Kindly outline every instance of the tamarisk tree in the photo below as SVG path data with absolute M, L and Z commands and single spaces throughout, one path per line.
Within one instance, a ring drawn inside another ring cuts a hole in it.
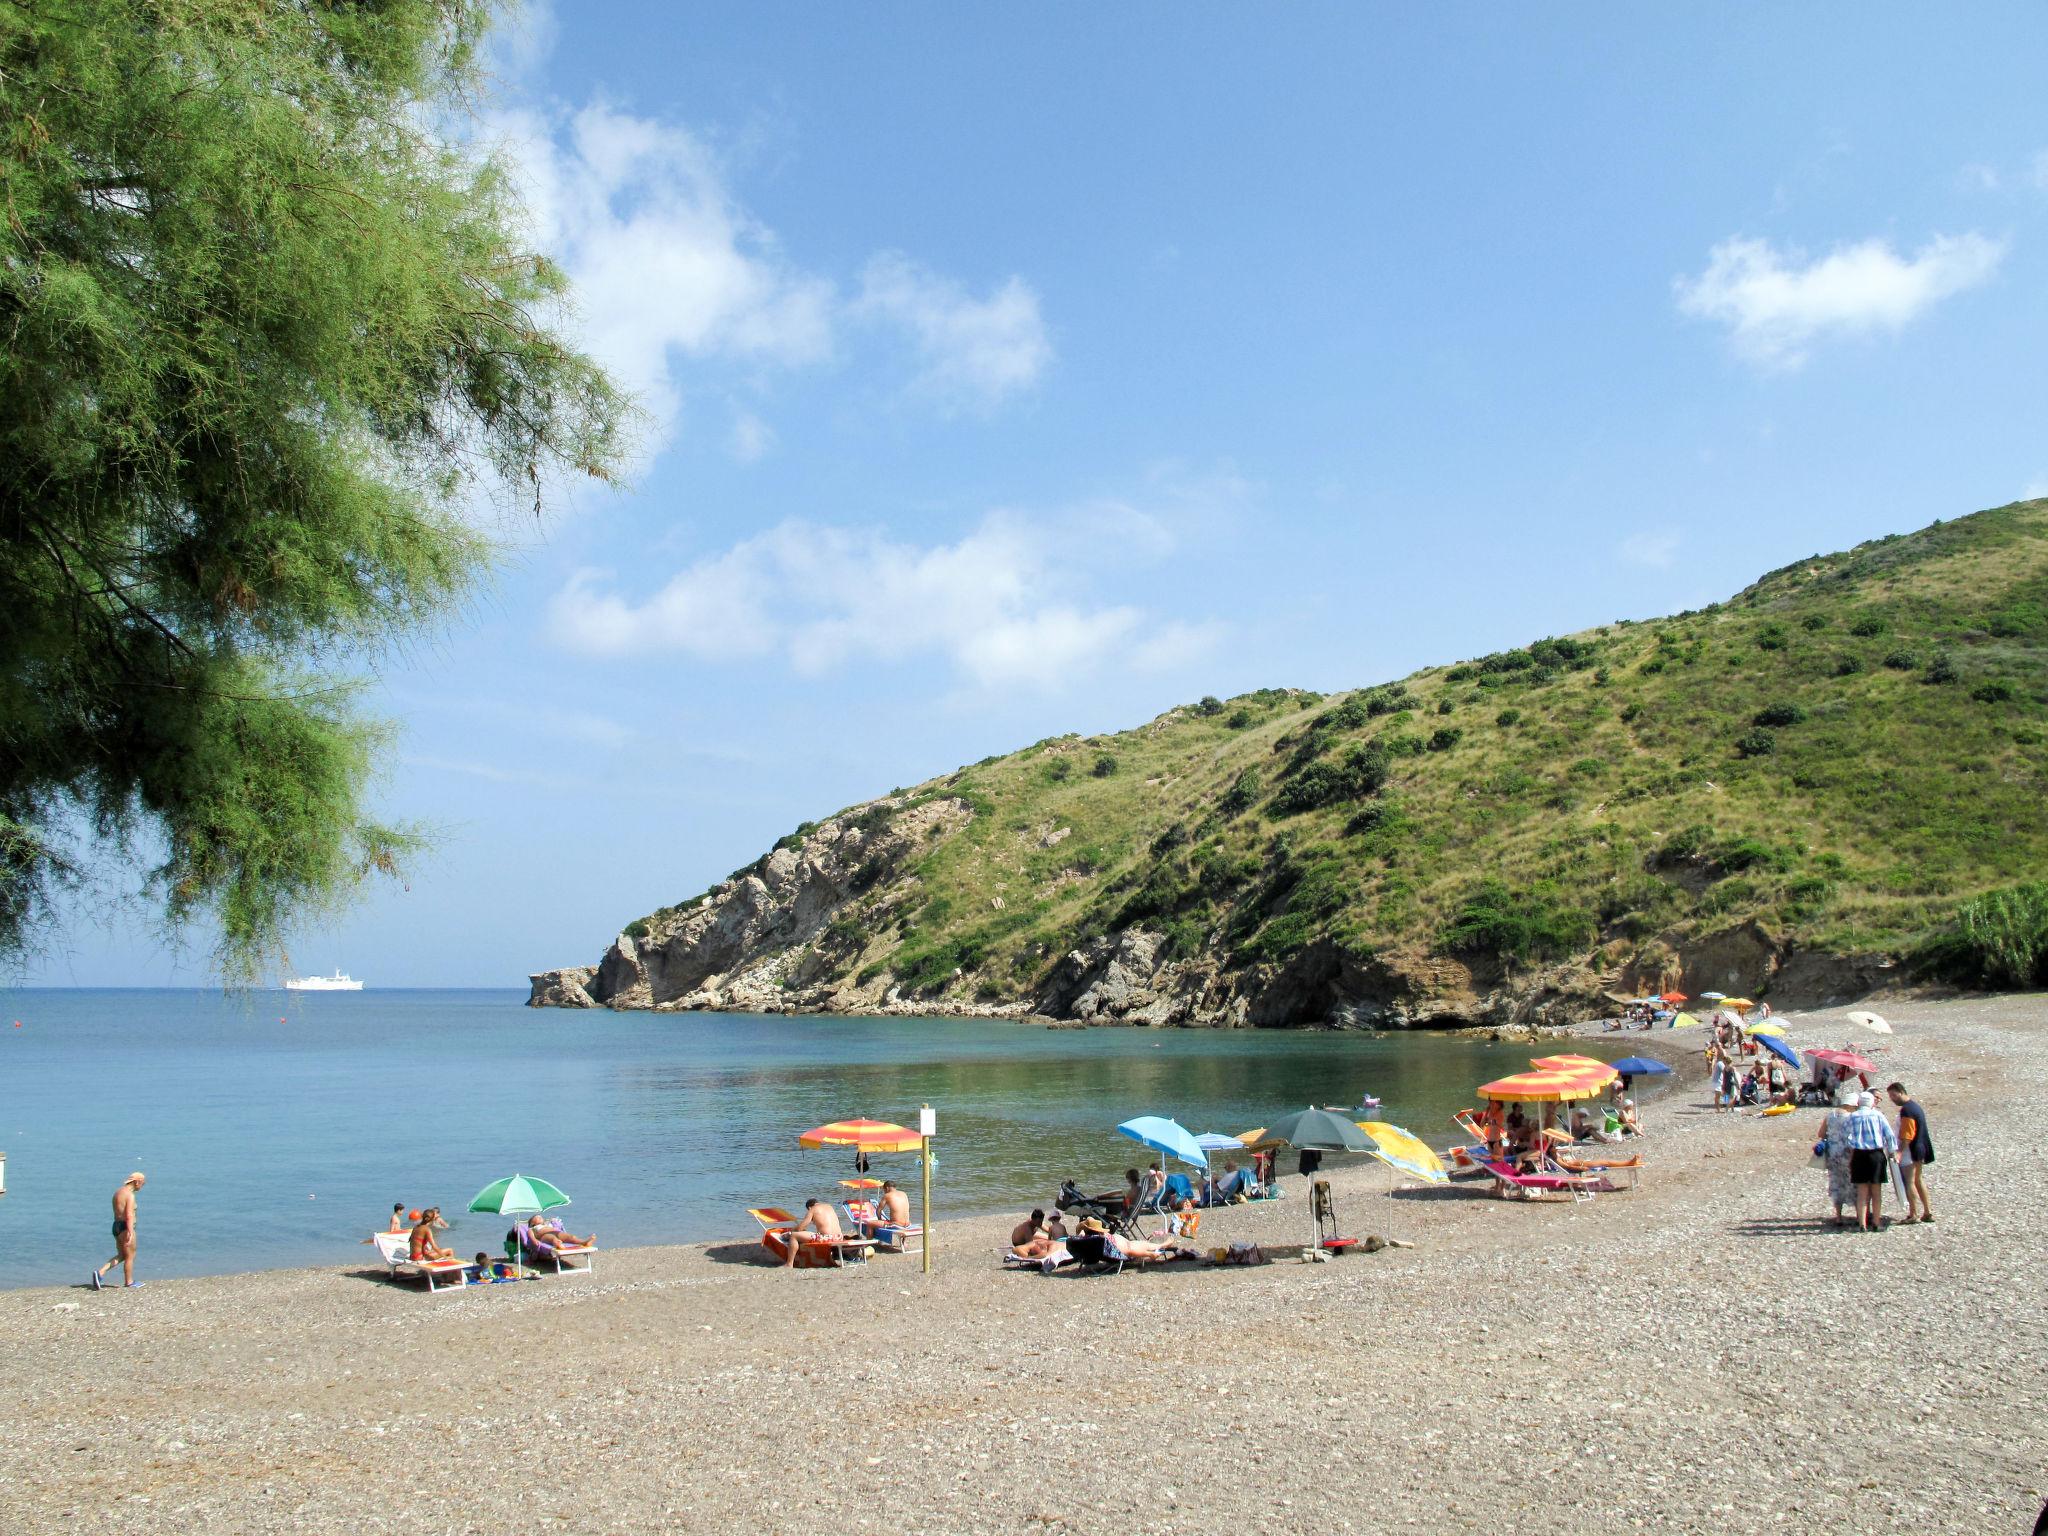
M 612 475 L 630 408 L 599 369 L 552 328 L 564 276 L 523 244 L 521 211 L 504 167 L 464 143 L 491 5 L 470 0 L 0 0 L 0 950 L 18 956 L 60 913 L 62 893 L 106 868 L 135 870 L 167 925 L 210 927 L 227 978 L 252 979 L 277 961 L 291 923 L 344 898 L 372 871 L 393 872 L 415 834 L 376 821 L 367 797 L 387 728 L 360 712 L 355 686 L 385 647 L 447 618 L 488 569 L 494 546 L 472 512 L 484 488 L 518 487 L 522 507 L 563 474 Z

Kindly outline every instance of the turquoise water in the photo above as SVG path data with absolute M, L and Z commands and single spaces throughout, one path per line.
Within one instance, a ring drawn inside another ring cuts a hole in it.
M 131 1168 L 148 1173 L 140 1226 L 145 1277 L 362 1261 L 361 1237 L 385 1224 L 393 1202 L 444 1207 L 458 1252 L 497 1247 L 506 1222 L 463 1212 L 476 1190 L 513 1171 L 548 1177 L 574 1198 L 568 1225 L 612 1244 L 700 1241 L 754 1231 L 744 1207 L 838 1194 L 849 1156 L 798 1150 L 796 1133 L 826 1120 L 863 1116 L 912 1124 L 925 1101 L 938 1111 L 937 1215 L 1029 1208 L 1070 1174 L 1106 1188 L 1143 1153 L 1113 1128 L 1136 1114 L 1169 1114 L 1194 1130 L 1242 1131 L 1303 1103 L 1350 1104 L 1365 1089 L 1384 1099 L 1382 1115 L 1443 1146 L 1474 1084 L 1526 1065 L 1529 1048 L 1434 1038 L 1315 1033 L 1047 1029 L 1006 1022 L 529 1010 L 512 990 L 222 995 L 214 991 L 18 991 L 0 994 L 0 1132 L 8 1192 L 0 1201 L 0 1285 L 71 1282 L 111 1254 L 109 1196 Z M 876 1159 L 876 1175 L 915 1178 L 915 1158 Z

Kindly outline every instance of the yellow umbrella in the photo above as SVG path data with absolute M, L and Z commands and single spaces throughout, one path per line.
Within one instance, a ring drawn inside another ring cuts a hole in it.
M 1373 1143 L 1370 1154 L 1397 1171 L 1431 1183 L 1448 1182 L 1448 1174 L 1437 1154 L 1409 1131 L 1386 1122 L 1361 1121 L 1356 1123 Z
M 1762 1021 L 1744 1025 L 1744 1032 L 1754 1037 L 1785 1037 L 1786 1031 L 1776 1024 L 1768 1021 Z
M 1748 1010 L 1756 1006 L 1753 1001 L 1745 998 L 1724 998 L 1716 1005 L 1721 1008 L 1732 1009 L 1739 1012 Z

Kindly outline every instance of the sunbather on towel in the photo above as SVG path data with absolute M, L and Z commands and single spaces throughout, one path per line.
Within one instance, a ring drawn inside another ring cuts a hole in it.
M 1110 1236 L 1108 1240 L 1108 1249 L 1113 1253 L 1120 1253 L 1126 1260 L 1163 1259 L 1172 1257 L 1177 1250 L 1170 1242 L 1154 1242 L 1142 1239 L 1117 1236 Z
M 813 1198 L 806 1201 L 804 1216 L 792 1227 L 784 1231 L 785 1247 L 783 1267 L 794 1267 L 797 1252 L 805 1233 L 812 1234 L 816 1241 L 838 1243 L 844 1236 L 836 1213 L 830 1204 Z
M 453 1251 L 438 1244 L 433 1235 L 437 1227 L 446 1228 L 438 1209 L 430 1207 L 421 1212 L 418 1224 L 413 1227 L 409 1241 L 409 1256 L 413 1262 L 447 1262 L 456 1259 Z
M 527 1227 L 529 1242 L 555 1253 L 567 1248 L 583 1248 L 593 1246 L 596 1240 L 594 1236 L 581 1237 L 566 1233 L 559 1224 L 544 1216 L 537 1214 L 530 1218 Z
M 1017 1258 L 1036 1261 L 1044 1259 L 1056 1248 L 1063 1249 L 1064 1245 L 1057 1242 L 1042 1230 L 1037 1230 L 1022 1242 L 1013 1242 L 1010 1252 Z
M 1010 1239 L 1013 1250 L 1020 1250 L 1038 1237 L 1045 1235 L 1046 1216 L 1042 1209 L 1034 1208 L 1028 1218 L 1013 1228 Z

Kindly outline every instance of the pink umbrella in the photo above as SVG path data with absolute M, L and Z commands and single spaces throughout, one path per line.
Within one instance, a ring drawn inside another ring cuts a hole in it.
M 1850 1051 L 1825 1048 L 1807 1050 L 1805 1054 L 1809 1059 L 1820 1060 L 1847 1071 L 1862 1074 L 1872 1074 L 1879 1071 L 1877 1064 L 1867 1058 Z

